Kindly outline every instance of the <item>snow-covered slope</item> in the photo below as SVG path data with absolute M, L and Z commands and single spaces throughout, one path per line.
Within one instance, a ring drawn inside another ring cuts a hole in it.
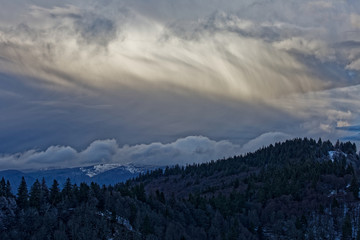
M 80 170 L 84 173 L 91 178 L 98 175 L 111 170 L 116 169 L 121 169 L 128 172 L 132 174 L 138 174 L 143 172 L 147 169 L 143 167 L 137 167 L 132 165 L 128 165 L 124 166 L 120 164 L 100 164 L 96 165 L 88 167 L 81 167 Z

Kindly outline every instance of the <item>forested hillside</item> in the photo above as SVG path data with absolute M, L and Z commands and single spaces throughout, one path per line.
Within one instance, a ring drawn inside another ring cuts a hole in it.
M 331 142 L 304 138 L 291 140 L 266 147 L 245 155 L 183 167 L 177 166 L 151 171 L 125 183 L 119 183 L 113 186 L 100 186 L 96 183 L 75 185 L 68 179 L 64 186 L 59 186 L 57 182 L 47 183 L 39 179 L 29 189 L 24 178 L 17 188 L 16 196 L 12 194 L 10 184 L 3 178 L 0 183 L 0 239 L 157 239 L 360 239 L 359 161 L 355 144 L 337 142 L 334 146 Z

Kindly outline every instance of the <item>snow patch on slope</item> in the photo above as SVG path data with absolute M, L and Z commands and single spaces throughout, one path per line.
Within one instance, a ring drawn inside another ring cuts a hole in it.
M 328 152 L 330 160 L 333 162 L 334 162 L 335 158 L 340 158 L 338 157 L 343 156 L 347 157 L 347 154 L 344 153 L 340 151 L 330 151 Z
M 122 168 L 125 171 L 127 171 L 131 173 L 132 174 L 143 172 L 143 170 L 142 169 L 131 165 L 127 165 L 125 166 L 121 164 L 99 164 L 89 167 L 81 167 L 80 170 L 84 173 L 91 178 L 97 175 L 108 171 L 114 169 L 118 168 Z
M 98 164 L 100 165 L 95 165 L 91 167 L 83 167 L 79 169 L 87 175 L 87 176 L 92 177 L 93 177 L 101 173 L 117 168 L 123 166 L 120 164 Z
M 127 165 L 129 166 L 125 166 L 125 169 L 131 173 L 134 174 L 134 173 L 138 173 L 142 172 L 140 169 L 135 167 L 131 165 Z

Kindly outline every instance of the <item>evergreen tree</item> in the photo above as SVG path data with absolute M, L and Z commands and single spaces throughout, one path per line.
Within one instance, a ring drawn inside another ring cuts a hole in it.
M 46 182 L 44 178 L 42 179 L 41 188 L 41 205 L 46 205 L 44 204 L 49 202 L 49 190 L 46 184 Z
M 146 201 L 146 195 L 144 187 L 144 184 L 142 183 L 139 185 L 135 186 L 134 191 L 136 198 L 141 201 L 144 202 Z
M 4 177 L 3 176 L 0 182 L 0 197 L 3 196 L 7 195 L 6 194 L 6 185 Z
M 261 224 L 259 227 L 258 225 L 257 232 L 257 236 L 259 240 L 263 240 L 264 238 L 263 230 Z
M 352 179 L 349 189 L 353 194 L 356 199 L 360 198 L 359 197 L 359 184 L 355 173 L 353 173 Z
M 20 209 L 24 209 L 28 207 L 28 191 L 26 182 L 24 177 L 22 177 L 22 179 L 18 189 L 17 198 L 17 204 L 19 208 Z
M 76 201 L 79 201 L 79 186 L 78 188 L 77 184 L 74 184 L 72 187 L 72 195 Z
M 337 140 L 335 146 L 334 146 L 336 150 L 340 150 L 340 142 L 341 141 Z
M 30 192 L 29 202 L 29 206 L 35 208 L 39 210 L 40 209 L 41 201 L 41 185 L 37 178 L 36 180 L 32 186 Z
M 79 194 L 79 202 L 86 202 L 88 200 L 89 194 L 89 190 L 90 190 L 89 186 L 85 183 L 80 183 L 79 191 L 78 196 Z
M 64 200 L 65 199 L 71 199 L 72 197 L 72 185 L 70 179 L 71 178 L 67 178 L 61 193 Z
M 51 204 L 56 205 L 60 202 L 61 198 L 60 194 L 59 185 L 57 181 L 55 180 L 54 179 L 53 184 L 50 189 L 49 199 Z
M 149 216 L 147 214 L 144 218 L 143 222 L 141 226 L 141 231 L 145 236 L 153 233 L 154 232 L 153 225 L 150 220 Z
M 351 239 L 352 235 L 352 227 L 350 215 L 351 214 L 347 213 L 342 227 L 342 239 L 344 240 Z
M 7 180 L 6 184 L 5 195 L 7 198 L 12 197 L 14 197 L 11 190 L 11 185 L 9 180 Z

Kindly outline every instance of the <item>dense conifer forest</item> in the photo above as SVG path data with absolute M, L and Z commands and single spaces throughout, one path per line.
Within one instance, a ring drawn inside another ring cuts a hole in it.
M 151 171 L 127 182 L 109 186 L 100 186 L 96 183 L 75 185 L 69 178 L 63 186 L 59 186 L 58 182 L 47 183 L 40 178 L 32 186 L 28 186 L 24 178 L 19 186 L 13 186 L 3 177 L 0 182 L 0 239 L 52 239 L 56 240 L 127 239 L 172 239 L 176 240 L 191 239 L 326 239 L 360 239 L 359 158 L 355 144 L 338 142 L 334 145 L 329 141 L 316 140 L 304 138 L 291 140 L 262 148 L 253 153 L 205 163 L 185 166 L 176 166 Z M 17 188 L 12 191 L 11 187 Z

